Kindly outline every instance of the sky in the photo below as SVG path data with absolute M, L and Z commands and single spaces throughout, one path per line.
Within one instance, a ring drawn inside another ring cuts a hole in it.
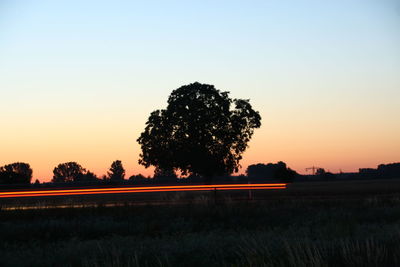
M 134 174 L 152 175 L 152 170 L 138 165 L 140 148 L 136 141 L 140 134 L 151 111 L 166 107 L 168 97 L 172 90 L 196 81 L 214 85 L 217 89 L 230 92 L 230 97 L 249 99 L 254 109 L 259 111 L 262 118 L 262 127 L 257 129 L 241 162 L 243 173 L 249 164 L 283 161 L 300 173 L 305 173 L 305 167 L 317 166 L 333 172 L 352 172 L 361 167 L 376 167 L 379 163 L 400 162 L 400 1 L 389 0 L 287 1 L 208 1 L 58 1 L 0 0 L 0 165 L 16 162 L 28 162 L 33 169 L 33 178 L 43 181 L 51 181 L 53 168 L 61 162 L 76 161 L 99 176 L 104 175 L 114 160 L 122 160 L 128 176 Z

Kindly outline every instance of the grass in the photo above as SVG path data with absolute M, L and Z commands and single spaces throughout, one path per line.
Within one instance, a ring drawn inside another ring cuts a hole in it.
M 381 194 L 373 193 L 358 195 L 350 194 L 327 198 L 299 196 L 298 192 L 306 190 L 301 185 L 299 190 L 280 198 L 262 200 L 235 202 L 229 197 L 221 197 L 216 205 L 210 194 L 199 194 L 191 201 L 173 205 L 151 205 L 107 207 L 101 205 L 97 207 L 29 210 L 0 210 L 0 266 L 400 266 L 400 193 Z M 175 195 L 171 194 L 168 199 L 182 199 L 182 194 Z

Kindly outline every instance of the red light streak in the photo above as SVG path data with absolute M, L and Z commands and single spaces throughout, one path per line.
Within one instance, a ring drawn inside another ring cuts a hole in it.
M 268 189 L 286 189 L 286 184 L 283 183 L 277 184 L 234 184 L 212 185 L 200 185 L 178 186 L 157 186 L 135 187 L 104 188 L 80 189 L 71 189 L 49 190 L 22 191 L 4 192 L 0 192 L 0 198 L 30 197 L 51 196 L 85 195 L 102 194 L 134 193 L 151 192 L 166 192 L 189 191 L 206 191 L 215 190 L 219 191 L 224 190 L 241 190 L 245 189 L 249 190 Z

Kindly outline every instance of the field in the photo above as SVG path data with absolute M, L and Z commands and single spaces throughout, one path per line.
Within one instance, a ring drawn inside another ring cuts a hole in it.
M 311 182 L 293 183 L 286 191 L 252 191 L 250 199 L 248 192 L 230 192 L 214 196 L 212 192 L 196 193 L 170 193 L 161 195 L 135 196 L 118 195 L 105 197 L 44 199 L 37 203 L 42 209 L 21 209 L 34 206 L 34 201 L 13 200 L 1 203 L 3 208 L 0 212 L 0 266 L 400 266 L 400 179 L 339 182 Z M 72 208 L 79 203 L 86 203 L 80 208 Z M 7 209 L 11 204 L 15 201 L 13 209 Z

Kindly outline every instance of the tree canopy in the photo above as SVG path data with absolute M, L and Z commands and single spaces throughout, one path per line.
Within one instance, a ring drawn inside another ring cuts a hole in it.
M 213 85 L 203 84 L 196 82 L 179 88 L 173 91 L 169 97 L 167 108 L 155 111 L 150 114 L 145 129 L 137 140 L 141 147 L 142 152 L 138 163 L 146 167 L 153 166 L 164 172 L 169 172 L 179 170 L 182 174 L 199 175 L 210 177 L 217 175 L 224 175 L 237 172 L 240 166 L 239 162 L 242 158 L 242 154 L 246 149 L 255 129 L 261 127 L 261 118 L 258 112 L 253 109 L 248 100 L 229 98 L 229 92 L 222 92 L 216 89 Z
M 8 164 L 4 166 L 0 167 L 0 184 L 30 184 L 32 177 L 32 170 L 29 164 L 20 162 L 15 162 L 17 163 Z
M 67 163 L 62 163 L 55 167 L 53 171 L 53 177 L 52 182 L 70 182 L 89 181 L 93 181 L 97 179 L 96 175 L 93 173 L 85 169 L 79 164 L 75 162 L 65 162 Z
M 263 163 L 249 165 L 246 171 L 247 176 L 251 179 L 258 179 L 262 180 L 269 179 L 276 179 L 284 182 L 288 182 L 293 181 L 294 177 L 298 176 L 297 172 L 287 167 L 286 163 L 280 161 L 276 163 L 261 164 Z

